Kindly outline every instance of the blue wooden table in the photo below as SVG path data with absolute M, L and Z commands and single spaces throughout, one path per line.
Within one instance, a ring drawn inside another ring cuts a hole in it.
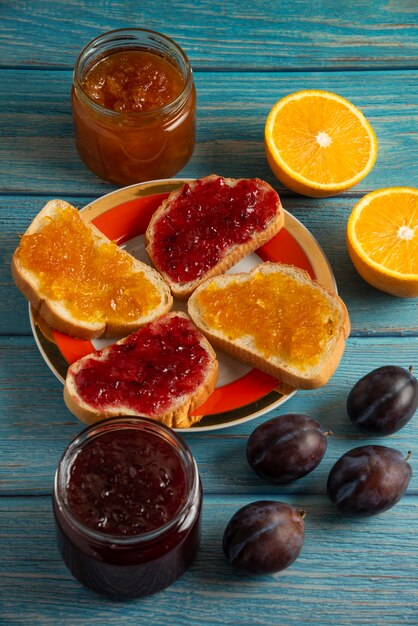
M 177 0 L 92 2 L 85 0 L 4 0 L 0 4 L 0 253 L 0 624 L 194 625 L 381 624 L 418 624 L 418 415 L 401 431 L 382 442 L 405 452 L 411 449 L 415 475 L 403 500 L 388 513 L 369 519 L 347 519 L 338 514 L 325 495 L 326 478 L 333 463 L 346 449 L 377 440 L 360 434 L 346 417 L 345 404 L 349 389 L 359 377 L 381 364 L 418 365 L 418 300 L 402 300 L 380 293 L 363 282 L 351 265 L 345 245 L 345 226 L 352 207 L 363 194 L 383 186 L 418 186 L 418 6 L 415 0 L 341 2 L 300 0 L 294 2 L 198 0 L 194 3 Z M 145 27 L 165 33 L 183 46 L 192 63 L 198 95 L 197 145 L 191 161 L 178 176 L 199 177 L 214 172 L 231 177 L 261 177 L 275 186 L 286 209 L 298 218 L 317 238 L 332 265 L 341 295 L 349 310 L 353 329 L 339 369 L 324 389 L 297 393 L 287 404 L 263 417 L 228 429 L 184 436 L 198 462 L 204 488 L 203 537 L 196 562 L 176 584 L 156 596 L 128 603 L 114 603 L 85 590 L 73 579 L 61 561 L 55 542 L 50 495 L 57 461 L 68 443 L 82 427 L 64 406 L 61 386 L 42 359 L 31 334 L 26 302 L 14 286 L 9 271 L 10 258 L 22 232 L 48 199 L 59 197 L 81 207 L 114 188 L 84 169 L 75 152 L 69 96 L 73 66 L 79 50 L 96 35 L 111 29 L 130 26 Z M 356 188 L 339 197 L 317 200 L 297 196 L 280 186 L 269 170 L 263 148 L 263 127 L 269 109 L 281 96 L 303 88 L 320 88 L 341 94 L 360 107 L 375 128 L 380 150 L 374 170 Z M 222 553 L 222 533 L 233 512 L 248 502 L 266 498 L 288 501 L 307 510 L 305 543 L 301 556 L 287 571 L 259 579 L 233 573 Z M 306 412 L 334 432 L 325 459 L 314 473 L 287 487 L 272 486 L 252 473 L 245 460 L 245 447 L 250 432 L 267 418 L 285 412 Z

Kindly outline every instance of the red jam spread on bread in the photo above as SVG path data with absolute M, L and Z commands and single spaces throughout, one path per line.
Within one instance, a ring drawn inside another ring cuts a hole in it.
M 134 536 L 158 529 L 174 518 L 187 500 L 187 482 L 183 463 L 171 444 L 149 432 L 132 429 L 113 429 L 87 441 L 77 454 L 71 467 L 67 491 L 68 504 L 72 514 L 86 526 L 100 532 L 117 536 Z
M 161 297 L 156 288 L 145 275 L 134 267 L 134 260 L 111 241 L 99 243 L 95 241 L 91 230 L 80 217 L 77 210 L 69 207 L 60 212 L 59 217 L 52 219 L 37 232 L 22 237 L 19 252 L 19 260 L 24 268 L 36 274 L 40 291 L 45 298 L 61 301 L 74 318 L 93 322 L 105 320 L 112 323 L 133 320 L 145 315 L 161 303 Z
M 197 279 L 220 261 L 226 251 L 235 245 L 243 244 L 257 233 L 262 231 L 277 212 L 278 196 L 274 190 L 258 179 L 241 179 L 231 187 L 222 176 L 212 180 L 196 181 L 192 190 L 189 184 L 185 184 L 180 195 L 171 202 L 169 211 L 158 220 L 154 227 L 152 250 L 156 265 L 169 276 L 172 281 L 186 283 Z
M 276 356 L 301 369 L 314 366 L 319 362 L 324 348 L 331 337 L 337 321 L 337 315 L 326 297 L 316 287 L 298 281 L 284 273 L 265 273 L 257 272 L 249 280 L 229 282 L 226 286 L 218 286 L 215 280 L 197 295 L 197 304 L 202 312 L 202 318 L 206 324 L 231 339 L 251 337 L 257 350 L 266 357 Z
M 185 395 L 192 394 L 203 381 L 210 363 L 210 357 L 201 342 L 201 334 L 189 320 L 178 316 L 172 316 L 163 323 L 159 320 L 145 326 L 129 336 L 124 342 L 115 344 L 107 349 L 106 357 L 100 360 L 100 352 L 96 353 L 84 362 L 83 366 L 73 377 L 79 396 L 92 407 L 98 410 L 104 410 L 108 407 L 121 406 L 151 417 L 163 414 L 172 406 L 173 401 Z
M 160 108 L 176 99 L 184 88 L 184 79 L 178 68 L 165 57 L 143 50 L 137 50 L 133 49 L 110 54 L 99 61 L 86 74 L 82 83 L 83 90 L 91 100 L 103 107 L 117 112 L 143 112 L 155 110 Z

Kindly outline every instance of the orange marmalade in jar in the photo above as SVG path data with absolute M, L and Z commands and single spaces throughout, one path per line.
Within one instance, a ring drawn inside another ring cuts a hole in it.
M 183 168 L 192 155 L 195 141 L 195 125 L 196 95 L 191 67 L 186 55 L 174 41 L 154 31 L 139 29 L 120 29 L 103 34 L 92 41 L 82 50 L 75 66 L 72 91 L 72 107 L 77 151 L 82 161 L 97 175 L 103 179 L 119 185 L 127 185 L 150 180 L 171 177 Z

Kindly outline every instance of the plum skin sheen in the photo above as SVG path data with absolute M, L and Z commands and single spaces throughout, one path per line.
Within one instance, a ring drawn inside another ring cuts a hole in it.
M 397 366 L 382 366 L 372 371 L 359 380 L 352 388 L 347 399 L 347 412 L 350 419 L 360 430 L 379 435 L 390 435 L 400 430 L 411 419 L 418 407 L 418 382 L 411 372 Z
M 306 475 L 318 466 L 325 454 L 327 447 L 327 438 L 318 422 L 306 415 L 293 413 L 279 416 L 264 422 L 253 431 L 247 443 L 246 453 L 248 462 L 254 471 L 261 477 L 282 484 L 289 483 Z
M 330 499 L 342 513 L 357 516 L 372 516 L 386 511 L 394 506 L 401 498 L 407 489 L 412 473 L 412 468 L 407 462 L 410 452 L 405 459 L 398 450 L 384 446 L 374 445 L 365 445 L 353 449 L 344 454 L 333 466 L 328 477 L 327 488 L 327 493 Z
M 304 538 L 304 523 L 305 511 L 299 510 L 284 502 L 264 500 L 251 503 L 237 511 L 230 520 L 225 530 L 223 538 L 223 550 L 228 560 L 234 568 L 246 573 L 260 575 L 276 573 L 286 568 L 297 559 L 302 549 Z

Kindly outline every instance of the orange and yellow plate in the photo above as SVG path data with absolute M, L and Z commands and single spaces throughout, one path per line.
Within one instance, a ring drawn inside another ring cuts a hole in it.
M 228 427 L 252 419 L 281 405 L 294 395 L 295 391 L 270 376 L 239 362 L 219 352 L 219 379 L 216 389 L 196 413 L 205 415 L 201 421 L 187 430 L 200 432 Z M 143 236 L 152 214 L 170 192 L 185 182 L 185 179 L 170 179 L 137 184 L 111 192 L 81 209 L 83 216 L 94 223 L 104 234 L 144 262 L 149 263 L 145 249 Z M 336 285 L 331 268 L 322 250 L 312 235 L 295 217 L 285 211 L 285 226 L 273 239 L 233 267 L 229 272 L 247 271 L 263 261 L 283 262 L 303 268 L 322 285 L 331 291 L 336 291 Z M 60 381 L 64 382 L 68 364 L 115 340 L 102 339 L 90 341 L 76 339 L 47 328 L 30 307 L 30 320 L 35 340 L 45 361 Z M 172 310 L 186 310 L 185 303 L 175 302 Z

